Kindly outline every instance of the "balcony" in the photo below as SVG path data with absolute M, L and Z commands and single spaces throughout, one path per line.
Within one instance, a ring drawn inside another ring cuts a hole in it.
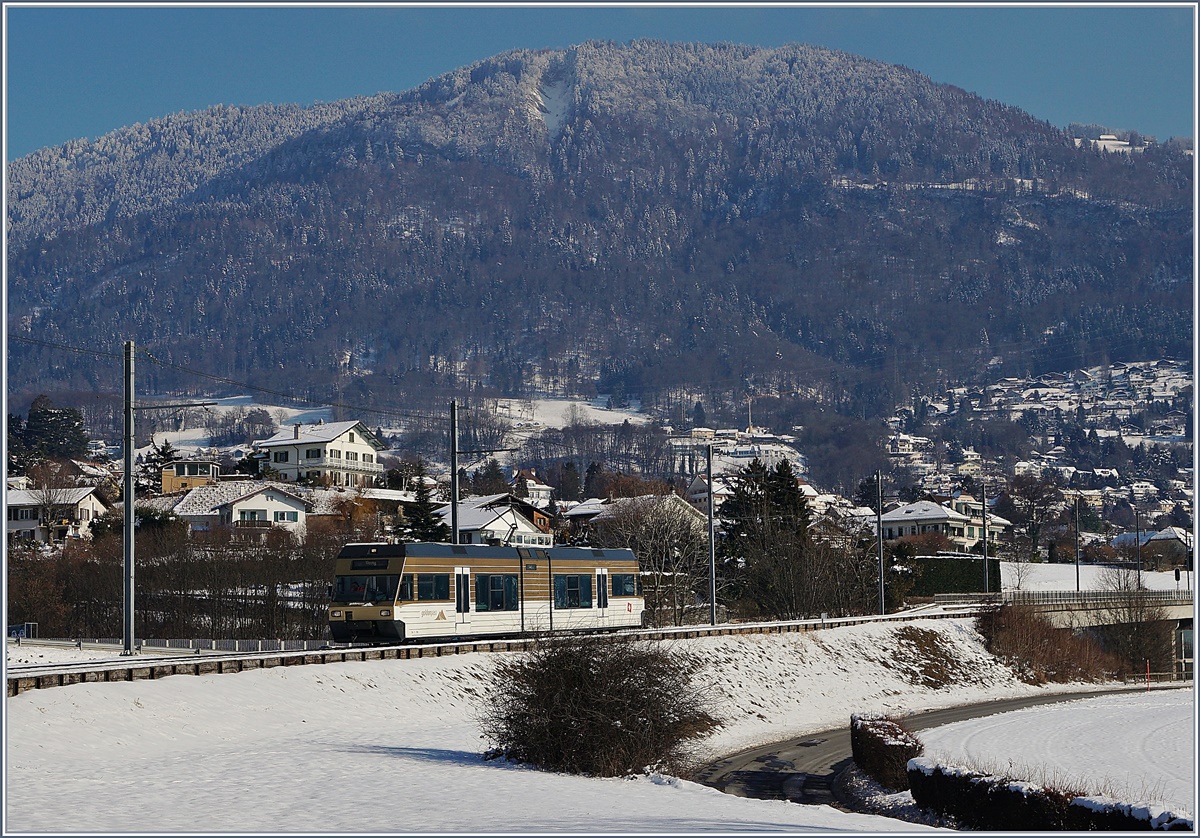
M 265 529 L 273 526 L 273 522 L 263 519 L 250 519 L 246 520 L 237 520 L 233 522 L 235 529 Z

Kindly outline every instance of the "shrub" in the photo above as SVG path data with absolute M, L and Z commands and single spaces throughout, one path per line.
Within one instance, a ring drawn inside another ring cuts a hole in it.
M 921 742 L 898 721 L 879 715 L 853 714 L 851 718 L 851 743 L 854 762 L 884 788 L 894 791 L 908 790 L 909 784 L 907 770 L 908 761 L 923 754 L 924 748 Z
M 717 727 L 705 692 L 697 686 L 697 664 L 683 653 L 671 651 L 664 645 L 617 636 L 565 636 L 543 640 L 527 651 L 500 660 L 492 675 L 480 721 L 484 736 L 496 747 L 489 755 L 502 756 L 553 771 L 596 776 L 618 776 L 642 771 L 650 767 L 681 774 L 687 767 L 687 743 Z
M 1055 627 L 1031 606 L 1017 604 L 1003 606 L 979 617 L 976 624 L 988 651 L 1012 667 L 1017 676 L 1028 683 L 1039 684 L 1048 682 L 1097 681 L 1108 679 L 1127 668 L 1118 657 L 1105 651 L 1094 637 Z

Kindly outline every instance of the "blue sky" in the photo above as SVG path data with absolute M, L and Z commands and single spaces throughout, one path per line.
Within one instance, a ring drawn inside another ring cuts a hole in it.
M 410 88 L 434 76 L 512 48 L 565 47 L 588 39 L 735 42 L 769 46 L 795 42 L 824 46 L 910 67 L 933 78 L 1018 107 L 1061 128 L 1072 122 L 1093 122 L 1159 137 L 1194 136 L 1194 7 L 1189 4 L 1048 7 L 914 6 L 662 7 L 456 7 L 401 6 L 343 7 L 53 7 L 5 5 L 6 157 L 10 159 L 78 137 L 94 138 L 122 126 L 218 104 L 308 103 Z

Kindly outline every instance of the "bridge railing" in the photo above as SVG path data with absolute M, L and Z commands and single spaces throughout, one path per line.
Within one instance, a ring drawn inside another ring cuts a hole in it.
M 1005 603 L 1036 605 L 1056 605 L 1079 606 L 1086 608 L 1125 605 L 1132 601 L 1157 605 L 1190 605 L 1193 601 L 1193 593 L 1159 590 L 1138 590 L 1134 591 L 1080 591 L 1076 592 L 1052 591 L 1006 591 L 1001 595 Z

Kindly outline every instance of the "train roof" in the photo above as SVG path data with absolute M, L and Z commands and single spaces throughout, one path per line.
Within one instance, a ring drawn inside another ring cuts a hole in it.
M 410 555 L 434 558 L 534 558 L 548 555 L 550 560 L 560 559 L 603 558 L 626 561 L 635 559 L 632 551 L 626 548 L 556 547 L 547 548 L 479 545 L 455 545 L 443 543 L 420 542 L 416 543 L 355 543 L 345 544 L 337 558 L 402 558 Z

